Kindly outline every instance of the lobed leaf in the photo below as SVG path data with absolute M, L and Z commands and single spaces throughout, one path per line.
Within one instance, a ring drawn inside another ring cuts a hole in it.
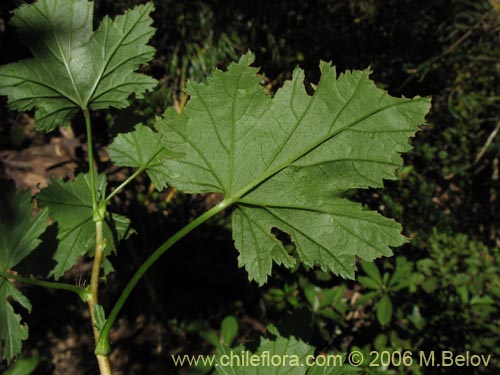
M 88 174 L 80 174 L 72 181 L 68 182 L 52 179 L 51 184 L 37 195 L 37 199 L 41 207 L 47 207 L 51 218 L 57 222 L 58 226 L 57 238 L 59 242 L 57 249 L 54 254 L 54 259 L 57 264 L 50 274 L 57 279 L 61 277 L 65 271 L 72 267 L 79 256 L 91 255 L 95 249 L 95 224 L 93 220 L 93 213 L 90 178 Z M 104 237 L 107 243 L 104 253 L 105 257 L 109 256 L 116 248 L 116 242 L 127 237 L 133 232 L 129 230 L 130 221 L 125 217 L 109 213 L 104 226 Z M 96 181 L 96 185 L 99 199 L 105 194 L 106 186 L 106 179 L 104 175 L 99 175 Z M 106 274 L 112 271 L 112 266 L 106 259 L 103 263 L 103 267 Z
M 16 28 L 21 40 L 31 51 L 34 57 L 0 67 L 0 95 L 8 95 L 10 108 L 22 111 L 36 109 L 35 119 L 37 128 L 41 130 L 50 131 L 62 124 L 68 124 L 78 110 L 87 109 L 123 108 L 129 105 L 127 98 L 134 92 L 138 98 L 156 85 L 156 81 L 151 77 L 135 72 L 140 66 L 151 60 L 154 54 L 154 48 L 146 44 L 155 31 L 151 26 L 152 20 L 149 16 L 154 6 L 150 3 L 138 6 L 112 20 L 108 17 L 104 18 L 99 28 L 94 32 L 92 28 L 93 18 L 93 3 L 86 0 L 39 0 L 32 5 L 23 5 L 13 12 L 12 23 Z
M 33 207 L 31 193 L 27 190 L 16 193 L 14 184 L 4 180 L 0 180 L 0 269 L 4 271 L 15 266 L 30 254 L 41 242 L 39 238 L 46 229 L 48 214 L 46 210 L 43 210 L 35 216 L 33 216 Z
M 161 137 L 148 127 L 141 124 L 137 124 L 133 132 L 119 134 L 108 148 L 108 153 L 110 157 L 117 166 L 134 167 L 145 170 L 151 180 L 157 189 L 161 190 L 165 187 L 167 180 L 166 172 L 162 160 L 166 157 L 173 156 L 171 152 L 164 147 L 161 141 Z
M 2 345 L 3 353 L 2 358 L 9 362 L 21 352 L 22 342 L 28 338 L 28 325 L 21 323 L 21 316 L 15 312 L 10 301 L 16 302 L 31 313 L 31 305 L 29 301 L 17 288 L 4 278 L 0 278 L 0 338 Z
M 231 64 L 226 72 L 216 70 L 206 83 L 189 83 L 186 90 L 191 98 L 181 115 L 169 109 L 156 125 L 161 134 L 165 146 L 180 155 L 164 161 L 168 182 L 175 187 L 191 193 L 223 192 L 226 204 L 236 204 L 232 215 L 233 237 L 240 254 L 238 263 L 246 268 L 250 278 L 263 285 L 271 273 L 273 261 L 291 268 L 298 260 L 288 253 L 273 233 L 274 227 L 288 233 L 297 248 L 298 259 L 307 265 L 319 264 L 323 270 L 350 278 L 354 277 L 356 256 L 368 260 L 392 254 L 391 249 L 405 242 L 399 224 L 344 198 L 345 193 L 354 188 L 383 187 L 383 179 L 396 179 L 395 171 L 402 166 L 401 153 L 411 149 L 407 139 L 414 135 L 430 107 L 430 98 L 394 98 L 376 87 L 369 78 L 370 71 L 349 71 L 338 76 L 334 67 L 323 61 L 320 66 L 322 77 L 313 94 L 309 96 L 304 87 L 304 73 L 300 68 L 295 70 L 291 81 L 286 82 L 273 98 L 265 94 L 255 68 L 249 66 L 255 57 L 249 52 L 236 63 Z
M 0 179 L 0 270 L 5 271 L 15 266 L 30 254 L 41 242 L 40 238 L 47 226 L 47 211 L 43 210 L 34 216 L 31 195 L 29 191 L 22 191 L 16 194 L 15 184 Z M 22 307 L 31 312 L 31 305 L 28 299 L 12 284 L 6 278 L 0 277 L 0 342 L 2 349 L 2 358 L 9 362 L 20 353 L 23 340 L 28 339 L 28 325 L 21 323 L 21 318 L 14 310 L 11 301 L 17 302 Z

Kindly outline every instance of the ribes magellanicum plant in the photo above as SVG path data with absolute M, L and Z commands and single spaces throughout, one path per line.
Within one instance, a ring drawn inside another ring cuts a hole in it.
M 57 279 L 74 264 L 78 256 L 88 256 L 93 259 L 90 287 L 83 288 L 58 282 L 28 279 L 9 272 L 15 264 L 9 261 L 0 263 L 3 289 L 0 312 L 8 314 L 14 324 L 0 327 L 3 358 L 9 361 L 21 351 L 21 342 L 27 338 L 27 331 L 7 301 L 11 295 L 28 308 L 30 303 L 12 286 L 10 279 L 76 292 L 89 306 L 96 343 L 96 354 L 101 374 L 112 374 L 108 358 L 110 329 L 129 295 L 142 276 L 164 252 L 198 226 L 232 205 L 233 240 L 240 254 L 239 265 L 247 270 L 249 278 L 262 286 L 271 274 L 273 263 L 291 267 L 300 262 L 348 278 L 354 278 L 356 256 L 369 261 L 377 257 L 391 255 L 391 248 L 406 242 L 398 223 L 345 198 L 344 194 L 351 189 L 383 186 L 383 179 L 395 179 L 395 171 L 402 166 L 401 153 L 410 150 L 408 140 L 417 130 L 430 106 L 428 98 L 394 98 L 375 86 L 369 78 L 370 71 L 353 71 L 338 75 L 331 63 L 321 62 L 322 77 L 311 96 L 304 87 L 304 72 L 297 67 L 292 78 L 272 97 L 267 95 L 253 66 L 254 55 L 248 52 L 224 71 L 216 70 L 206 83 L 188 83 L 186 91 L 190 98 L 181 114 L 169 109 L 156 121 L 155 130 L 139 124 L 131 133 L 119 134 L 107 150 L 116 165 L 138 168 L 131 176 L 110 193 L 107 188 L 107 177 L 96 170 L 93 158 L 91 112 L 112 107 L 125 108 L 131 94 L 140 97 L 155 86 L 155 80 L 135 71 L 153 58 L 154 50 L 147 44 L 154 32 L 151 23 L 152 4 L 140 5 L 113 20 L 106 17 L 95 32 L 92 28 L 93 3 L 86 0 L 40 0 L 15 10 L 12 20 L 22 41 L 30 48 L 33 58 L 0 67 L 0 95 L 7 95 L 11 108 L 23 111 L 35 109 L 36 129 L 47 131 L 69 124 L 76 113 L 83 112 L 87 131 L 89 171 L 68 182 L 54 180 L 36 196 L 42 211 L 39 215 L 37 230 L 29 231 L 35 242 L 26 249 L 15 247 L 15 232 L 1 228 L 1 260 L 14 252 L 17 262 L 29 253 L 43 230 L 42 226 L 47 214 L 57 224 L 59 244 L 54 256 L 56 265 L 49 275 Z M 141 172 L 146 172 L 159 190 L 168 184 L 188 193 L 223 193 L 222 200 L 165 241 L 137 270 L 110 311 L 106 315 L 98 301 L 99 276 L 113 270 L 106 257 L 116 246 L 115 239 L 125 239 L 130 234 L 129 219 L 107 210 L 108 202 Z M 274 233 L 274 227 L 288 234 L 295 247 L 295 252 L 288 251 Z

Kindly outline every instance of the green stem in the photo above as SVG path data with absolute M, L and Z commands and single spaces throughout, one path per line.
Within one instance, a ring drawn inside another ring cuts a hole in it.
M 95 353 L 99 355 L 107 355 L 110 349 L 109 342 L 109 336 L 110 330 L 113 324 L 127 299 L 134 288 L 145 273 L 156 261 L 164 253 L 176 243 L 200 225 L 208 220 L 229 206 L 234 202 L 234 198 L 230 200 L 224 200 L 201 215 L 177 232 L 153 252 L 139 268 L 129 281 L 110 313 L 101 331 L 96 348 Z
M 98 208 L 97 205 L 96 180 L 95 176 L 94 159 L 93 153 L 92 132 L 90 114 L 88 109 L 83 109 L 83 114 L 85 119 L 87 136 L 87 140 L 89 171 L 91 183 L 91 192 L 94 217 L 97 213 Z
M 124 181 L 114 190 L 105 198 L 105 203 L 109 202 L 112 198 L 122 190 L 133 180 L 146 169 L 144 168 L 139 168 L 130 176 Z
M 96 326 L 95 307 L 98 303 L 98 296 L 99 278 L 104 249 L 106 245 L 106 240 L 104 239 L 103 224 L 104 218 L 106 214 L 106 202 L 98 202 L 96 182 L 96 172 L 94 166 L 93 144 L 91 123 L 89 110 L 86 107 L 83 111 L 86 125 L 87 136 L 88 154 L 89 171 L 91 183 L 91 191 L 93 210 L 93 219 L 95 223 L 96 234 L 95 241 L 95 251 L 92 270 L 90 292 L 86 301 L 88 305 L 92 323 L 95 341 L 97 343 L 100 333 Z M 109 359 L 106 355 L 96 355 L 100 372 L 101 375 L 112 375 Z
M 97 220 L 95 223 L 96 232 L 96 236 L 95 251 L 92 270 L 91 277 L 90 287 L 91 297 L 89 303 L 91 310 L 91 316 L 94 324 L 94 318 L 93 313 L 94 309 L 94 305 L 98 304 L 98 296 L 99 278 L 102 260 L 104 252 L 106 245 L 106 240 L 104 239 L 103 224 L 103 220 Z
M 47 288 L 63 290 L 69 291 L 75 293 L 85 302 L 86 302 L 89 296 L 89 290 L 79 287 L 75 285 L 57 282 L 53 282 L 33 279 L 24 277 L 7 272 L 0 271 L 0 276 L 6 279 L 10 279 L 25 283 L 39 286 Z
M 150 165 L 163 150 L 164 149 L 160 149 L 153 155 L 150 158 L 144 165 L 139 168 L 130 176 L 124 181 L 112 192 L 110 194 L 108 197 L 106 197 L 104 201 L 107 203 L 117 194 L 122 190 L 133 180 L 150 166 Z

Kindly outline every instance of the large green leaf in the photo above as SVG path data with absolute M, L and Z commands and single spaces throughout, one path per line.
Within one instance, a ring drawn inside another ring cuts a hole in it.
M 86 0 L 39 0 L 31 5 L 24 5 L 15 10 L 12 23 L 17 29 L 21 41 L 28 46 L 34 57 L 0 67 L 0 95 L 8 95 L 11 108 L 24 111 L 36 108 L 36 128 L 49 131 L 61 124 L 67 124 L 79 109 L 102 109 L 111 107 L 122 108 L 128 106 L 127 97 L 134 92 L 140 98 L 145 91 L 153 88 L 157 83 L 153 78 L 135 72 L 138 67 L 148 62 L 154 56 L 154 49 L 146 44 L 155 31 L 151 26 L 152 20 L 148 14 L 154 9 L 151 3 L 138 6 L 113 20 L 108 17 L 104 18 L 98 30 L 94 32 L 92 28 L 93 16 L 93 3 Z
M 262 285 L 271 273 L 272 261 L 290 267 L 297 261 L 285 249 L 272 232 L 274 227 L 289 234 L 296 246 L 299 259 L 307 265 L 319 264 L 324 269 L 351 279 L 354 275 L 356 255 L 368 261 L 391 252 L 390 247 L 400 246 L 405 240 L 397 223 L 344 198 L 344 194 L 352 188 L 383 187 L 383 179 L 395 179 L 395 170 L 403 165 L 400 153 L 410 150 L 408 140 L 418 129 L 430 107 L 430 98 L 393 98 L 369 81 L 369 71 L 349 71 L 337 77 L 336 69 L 327 63 L 321 63 L 322 78 L 312 95 L 308 95 L 303 85 L 304 75 L 302 70 L 296 69 L 291 80 L 272 98 L 266 95 L 254 68 L 248 66 L 255 60 L 249 52 L 236 63 L 231 64 L 226 72 L 215 71 L 206 84 L 190 82 L 186 88 L 191 97 L 181 115 L 169 109 L 156 126 L 163 135 L 164 146 L 183 155 L 164 160 L 170 185 L 189 192 L 219 192 L 224 194 L 226 204 L 237 204 L 232 217 L 234 242 L 240 252 L 239 263 L 247 269 L 250 278 Z
M 14 184 L 0 179 L 0 270 L 4 272 L 15 266 L 31 253 L 41 242 L 39 238 L 45 230 L 47 225 L 47 211 L 43 210 L 34 217 L 30 191 L 23 191 L 16 194 Z M 28 336 L 28 326 L 21 323 L 21 317 L 14 310 L 9 300 L 15 301 L 30 312 L 31 308 L 29 300 L 6 279 L 0 276 L 0 342 L 2 349 L 2 358 L 8 361 L 20 353 L 22 343 Z
M 119 166 L 135 167 L 146 171 L 151 180 L 159 191 L 166 185 L 167 178 L 165 168 L 162 162 L 162 159 L 169 156 L 174 156 L 162 144 L 160 135 L 154 132 L 149 128 L 139 123 L 132 132 L 119 134 L 108 148 L 109 155 L 115 164 Z
M 79 174 L 74 181 L 66 182 L 59 180 L 51 179 L 51 184 L 37 195 L 37 199 L 41 207 L 48 207 L 50 217 L 58 223 L 58 247 L 54 255 L 54 259 L 57 263 L 56 267 L 51 271 L 51 275 L 57 279 L 63 275 L 65 271 L 72 267 L 79 256 L 92 255 L 95 248 L 95 224 L 93 220 L 93 213 L 90 178 L 88 174 Z M 109 256 L 116 247 L 116 240 L 119 240 L 132 233 L 129 229 L 129 220 L 122 216 L 108 213 L 104 227 L 104 237 L 107 242 L 104 255 Z M 99 200 L 104 196 L 106 187 L 106 179 L 104 175 L 98 175 L 96 183 Z M 105 261 L 103 265 L 105 273 L 111 272 L 112 268 L 109 262 Z

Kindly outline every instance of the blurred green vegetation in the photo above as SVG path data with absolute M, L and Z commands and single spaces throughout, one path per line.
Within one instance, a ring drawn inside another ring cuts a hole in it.
M 188 353 L 210 351 L 214 342 L 228 331 L 232 342 L 253 342 L 256 328 L 265 327 L 269 322 L 279 325 L 280 332 L 301 337 L 322 352 L 337 350 L 450 350 L 458 354 L 467 350 L 494 357 L 494 363 L 487 368 L 388 368 L 383 374 L 500 374 L 500 197 L 500 2 L 496 0 L 318 0 L 298 2 L 283 1 L 157 0 L 154 18 L 158 29 L 153 43 L 159 52 L 147 72 L 160 79 L 160 88 L 134 107 L 135 116 L 147 122 L 172 104 L 180 109 L 187 98 L 181 91 L 188 79 L 201 81 L 215 68 L 221 69 L 249 48 L 257 54 L 256 64 L 267 74 L 262 80 L 271 93 L 277 90 L 297 64 L 306 70 L 308 82 L 318 82 L 318 60 L 332 60 L 340 71 L 371 67 L 375 81 L 394 95 L 432 95 L 434 103 L 427 124 L 413 141 L 414 150 L 406 156 L 406 167 L 399 171 L 400 181 L 387 183 L 383 192 L 375 190 L 356 192 L 355 197 L 367 205 L 399 220 L 411 242 L 396 251 L 396 257 L 361 265 L 357 281 L 344 281 L 315 269 L 298 268 L 290 272 L 277 267 L 265 288 L 247 285 L 243 272 L 236 272 L 236 255 L 231 244 L 227 218 L 220 218 L 178 248 L 149 276 L 156 282 L 142 285 L 150 292 L 134 298 L 140 301 L 159 298 L 159 307 L 153 312 L 162 318 L 170 333 L 164 340 L 165 347 Z M 129 248 L 149 249 L 207 206 L 205 197 L 190 198 L 174 192 L 156 194 L 145 180 L 137 182 L 125 208 L 141 235 L 123 252 L 139 259 L 144 255 Z M 0 6 L 0 42 L 2 63 L 22 56 L 25 51 L 17 45 L 6 22 L 16 1 L 4 1 Z M 0 107 L 1 147 L 17 147 L 21 144 L 14 124 L 17 116 Z M 98 15 L 117 14 L 142 0 L 96 1 Z M 105 125 L 123 126 L 124 113 L 114 112 L 102 118 L 101 143 L 106 144 L 114 131 Z M 239 321 L 238 339 L 234 340 L 234 328 L 226 328 L 217 336 L 225 316 Z M 117 259 L 119 272 L 126 276 L 135 268 L 135 261 Z M 139 313 L 130 307 L 129 316 Z

